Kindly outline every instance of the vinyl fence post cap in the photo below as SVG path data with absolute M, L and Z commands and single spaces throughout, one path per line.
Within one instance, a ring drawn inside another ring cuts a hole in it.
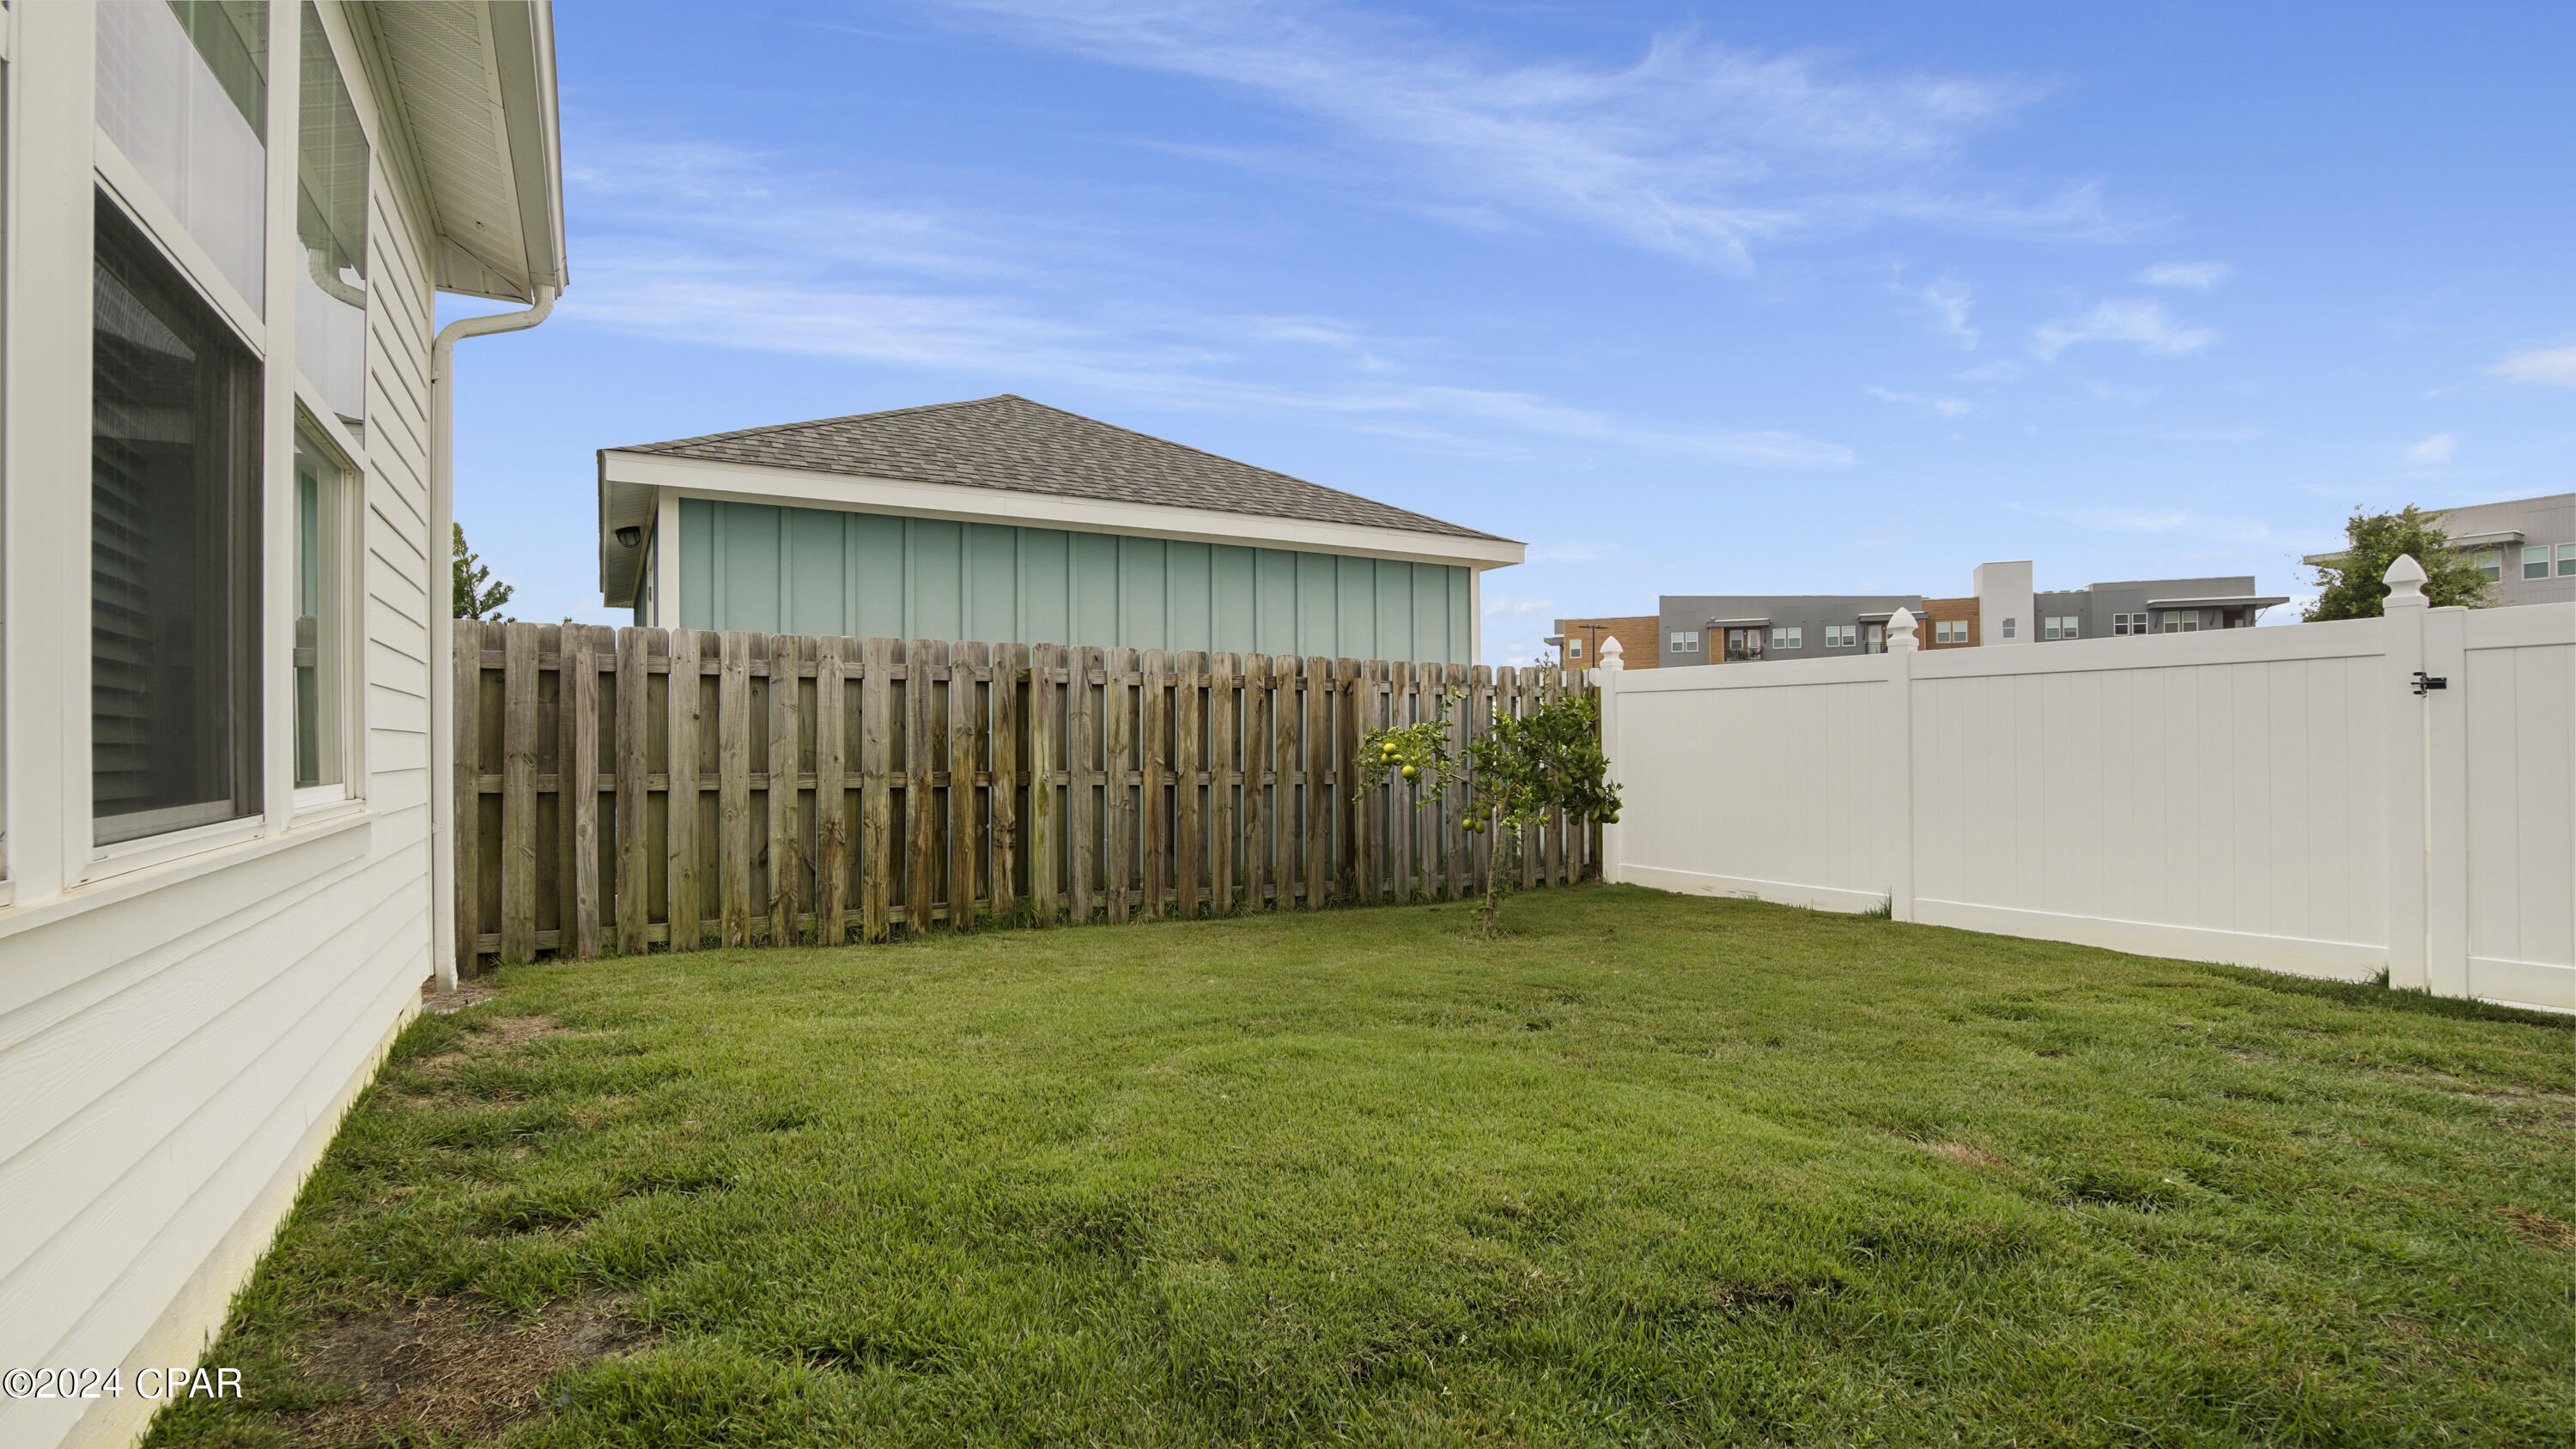
M 1615 671 L 1624 669 L 1624 647 L 1615 635 L 1606 636 L 1599 648 L 1597 668 L 1603 671 Z
M 2391 591 L 2385 603 L 2393 605 L 2418 604 L 2424 603 L 2423 586 L 2428 576 L 2421 564 L 2411 555 L 2400 555 L 2389 567 L 2382 578 Z
M 1891 616 L 1887 625 L 1887 649 L 1891 652 L 1913 651 L 1919 647 L 1917 622 L 1910 610 L 1900 606 Z

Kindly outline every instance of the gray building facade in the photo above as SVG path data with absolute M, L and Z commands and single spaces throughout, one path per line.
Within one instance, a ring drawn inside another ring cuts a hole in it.
M 2264 609 L 2287 602 L 2287 597 L 2258 595 L 2252 575 L 2207 578 L 2098 582 L 2078 590 L 2036 592 L 2033 597 L 2037 641 L 2253 627 Z
M 1800 658 L 1825 658 L 1885 650 L 1885 625 L 1896 609 L 1905 608 L 1919 616 L 1924 610 L 1921 595 L 1846 596 L 1832 595 L 1790 595 L 1786 596 L 1663 596 L 1659 601 L 1660 665 L 1667 666 Z
M 2576 492 L 2443 510 L 2441 522 L 2453 545 L 2469 553 L 2491 583 L 2491 601 L 2500 606 L 2576 602 Z

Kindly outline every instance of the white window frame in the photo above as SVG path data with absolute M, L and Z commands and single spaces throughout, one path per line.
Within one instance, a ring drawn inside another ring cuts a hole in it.
M 148 251 L 188 288 L 259 369 L 260 389 L 249 424 L 260 436 L 253 502 L 259 513 L 259 563 L 239 602 L 259 617 L 253 632 L 262 643 L 252 686 L 259 704 L 260 726 L 253 750 L 260 776 L 259 796 L 245 813 L 194 823 L 188 818 L 198 807 L 173 807 L 167 826 L 109 842 L 99 842 L 94 773 L 81 768 L 76 822 L 67 815 L 65 826 L 87 839 L 77 858 L 87 862 L 78 879 L 86 881 L 265 834 L 274 797 L 277 691 L 270 686 L 283 662 L 273 649 L 268 623 L 275 610 L 280 519 L 291 519 L 274 484 L 280 465 L 270 422 L 279 393 L 268 324 L 243 332 L 239 296 L 210 264 L 202 271 L 191 267 L 172 239 L 194 248 L 182 228 L 164 233 L 149 208 L 160 204 L 147 188 L 132 196 L 119 192 L 106 165 L 100 164 L 92 176 L 94 192 L 121 215 Z M 91 617 L 93 585 L 86 546 L 77 568 L 78 610 L 85 623 Z M 88 695 L 92 657 L 84 628 L 82 643 L 70 646 L 80 655 L 80 690 Z M 89 752 L 96 723 L 84 710 L 77 743 L 85 757 Z M 91 119 L 102 164 L 112 158 L 112 144 Z M 85 546 L 94 525 L 84 488 L 81 518 Z M 158 218 L 170 228 L 178 228 L 175 214 L 162 207 Z M 140 819 L 164 812 L 136 812 Z
M 2523 570 L 2522 577 L 2526 581 L 2546 578 L 2550 576 L 2552 549 L 2547 545 L 2529 545 L 2521 550 Z
M 2555 572 L 2557 576 L 2576 576 L 2576 543 L 2563 543 L 2556 545 L 2556 565 Z
M 365 481 L 363 469 L 352 460 L 339 429 L 325 430 L 310 403 L 297 407 L 297 423 L 324 445 L 336 476 L 324 484 L 340 493 L 331 534 L 322 541 L 327 560 L 325 587 L 336 593 L 341 623 L 332 648 L 338 698 L 333 716 L 341 780 L 292 789 L 292 812 L 300 820 L 356 804 L 364 797 L 364 657 L 365 613 L 363 530 Z M 281 621 L 283 636 L 272 643 L 287 650 L 291 671 L 297 611 L 290 605 Z M 291 738 L 299 727 L 291 713 L 287 726 Z M 300 518 L 289 533 L 300 545 Z
M 1771 632 L 1770 648 L 1776 650 L 1802 649 L 1802 626 L 1774 626 Z
M 91 155 L 90 186 L 140 232 L 147 246 L 190 287 L 259 366 L 259 567 L 248 604 L 257 613 L 260 789 L 248 814 L 99 845 L 90 772 L 75 768 L 59 796 L 60 887 L 91 885 L 221 852 L 251 849 L 295 823 L 292 812 L 294 743 L 291 653 L 275 647 L 278 616 L 291 602 L 291 576 L 276 565 L 294 546 L 292 439 L 297 385 L 289 308 L 280 305 L 283 258 L 293 254 L 276 239 L 294 236 L 293 146 L 280 138 L 294 134 L 301 97 L 294 71 L 302 20 L 298 0 L 270 0 L 265 209 L 264 307 L 252 307 L 106 133 L 93 109 L 77 119 Z M 82 542 L 73 609 L 85 621 L 91 606 L 86 563 L 89 516 L 85 489 L 77 520 Z M 87 692 L 90 662 L 86 644 L 66 644 L 65 685 Z M 85 715 L 63 741 L 69 759 L 88 755 L 91 725 Z M 346 449 L 346 433 L 327 427 L 324 434 Z M 84 305 L 81 328 L 95 325 Z M 363 614 L 351 630 L 363 639 Z M 337 20 L 325 6 L 326 26 Z

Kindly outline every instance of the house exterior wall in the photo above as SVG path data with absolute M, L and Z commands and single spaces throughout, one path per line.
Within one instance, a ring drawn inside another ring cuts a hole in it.
M 1472 570 L 1458 566 L 1282 549 L 682 496 L 677 502 L 676 617 L 659 622 L 679 627 L 1438 661 L 1474 662 Z
M 90 493 L 90 407 L 93 199 L 115 180 L 94 161 L 94 7 L 74 2 L 7 7 L 9 243 L 5 442 L 0 488 L 7 607 L 0 774 L 7 854 L 0 892 L 0 1336 L 0 1365 L 122 1368 L 126 1393 L 97 1401 L 0 1399 L 0 1444 L 129 1443 L 156 1406 L 133 1392 L 137 1370 L 194 1361 L 393 1035 L 417 1010 L 430 963 L 429 610 L 446 605 L 447 541 L 429 536 L 427 373 L 434 310 L 426 260 L 429 211 L 395 119 L 378 114 L 371 78 L 383 63 L 366 21 L 325 0 L 323 20 L 371 145 L 364 431 L 323 427 L 356 468 L 344 564 L 350 571 L 349 798 L 319 803 L 293 790 L 294 420 L 299 397 L 316 413 L 319 393 L 297 386 L 295 156 L 300 5 L 270 5 L 267 216 L 265 313 L 244 339 L 261 356 L 261 810 L 220 826 L 107 850 L 95 847 L 90 794 Z M 164 235 L 172 217 L 146 196 L 129 203 L 154 240 L 191 276 L 186 238 Z

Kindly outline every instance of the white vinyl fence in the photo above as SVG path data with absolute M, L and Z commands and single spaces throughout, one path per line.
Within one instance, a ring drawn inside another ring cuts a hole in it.
M 2396 986 L 2576 1011 L 2576 605 L 2427 610 L 2412 560 L 2400 560 L 2386 619 L 1923 652 L 1900 612 L 1885 655 L 1647 671 L 1602 670 L 1605 744 L 1625 793 L 1621 824 L 1604 827 L 1604 875 L 1648 886 L 1853 911 L 1887 906 L 1905 920 L 2351 980 L 2387 971 Z M 2419 670 L 2443 683 L 2418 692 Z

